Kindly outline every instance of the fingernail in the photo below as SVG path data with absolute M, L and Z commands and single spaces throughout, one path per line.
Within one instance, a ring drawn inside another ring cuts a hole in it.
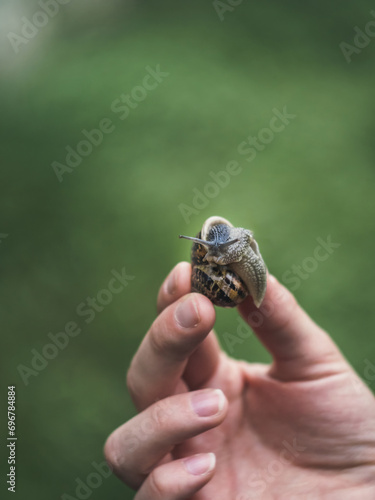
M 190 474 L 195 475 L 201 475 L 206 474 L 214 469 L 216 462 L 216 457 L 214 453 L 210 453 L 206 454 L 200 454 L 189 457 L 184 459 L 184 463 L 187 470 Z
M 195 412 L 198 416 L 202 417 L 206 417 L 215 415 L 222 411 L 224 407 L 225 401 L 225 397 L 222 391 L 218 389 L 214 390 L 209 390 L 201 392 L 194 393 L 192 396 L 192 405 Z
M 167 280 L 167 290 L 168 294 L 173 295 L 176 289 L 177 283 L 176 274 L 175 270 L 172 270 Z
M 185 300 L 179 304 L 176 310 L 175 316 L 177 321 L 182 327 L 187 328 L 191 328 L 197 326 L 200 320 L 199 312 L 194 299 L 190 298 Z

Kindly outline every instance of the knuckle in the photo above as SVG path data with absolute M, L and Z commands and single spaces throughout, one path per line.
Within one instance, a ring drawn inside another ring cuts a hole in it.
M 117 471 L 119 470 L 120 462 L 119 464 L 119 459 L 113 434 L 111 434 L 107 439 L 104 446 L 104 456 L 108 464 L 112 470 Z
M 134 404 L 139 407 L 144 396 L 144 391 L 141 384 L 140 384 L 138 379 L 135 374 L 136 372 L 131 365 L 127 373 L 126 378 L 126 383 L 127 389 Z
M 160 290 L 157 297 L 156 308 L 157 306 L 157 314 L 159 314 L 163 311 L 165 307 L 165 303 L 162 290 Z
M 164 499 L 167 492 L 166 490 L 166 486 L 163 480 L 162 476 L 159 472 L 157 468 L 151 472 L 151 473 L 148 478 L 149 485 L 150 491 L 152 495 L 153 500 L 160 500 Z
M 117 431 L 115 431 L 108 437 L 104 447 L 104 456 L 111 470 L 125 483 L 136 490 L 143 481 L 145 476 L 138 470 L 136 461 L 129 454 L 136 450 L 139 445 L 131 436 L 127 437 L 123 435 L 123 439 L 127 444 L 123 452 L 121 452 L 121 446 L 118 439 Z
M 173 420 L 173 416 L 177 410 L 176 406 L 171 402 L 170 398 L 168 398 L 160 401 L 153 405 L 151 411 L 150 416 L 153 420 L 156 427 L 159 433 L 164 432 L 171 429 L 174 423 Z
M 133 384 L 132 376 L 131 371 L 131 366 L 130 366 L 127 372 L 126 377 L 126 385 L 129 392 L 132 392 Z
M 134 376 L 134 371 L 131 365 L 127 372 L 126 378 L 126 382 L 127 388 L 130 394 L 133 396 L 137 393 L 136 382 L 136 380 Z
M 158 355 L 165 355 L 165 353 L 170 351 L 171 347 L 171 343 L 170 338 L 168 338 L 167 332 L 165 327 L 165 323 L 162 324 L 158 321 L 158 328 L 152 327 L 150 331 L 150 337 L 149 335 L 150 343 L 151 347 L 154 353 Z

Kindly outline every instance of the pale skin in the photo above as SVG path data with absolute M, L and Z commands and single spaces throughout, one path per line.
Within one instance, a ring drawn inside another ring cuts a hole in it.
M 355 373 L 328 335 L 306 314 L 293 297 L 274 277 L 268 276 L 267 293 L 258 313 L 250 297 L 237 309 L 273 357 L 272 365 L 253 364 L 232 359 L 223 352 L 212 329 L 215 322 L 215 309 L 206 297 L 190 292 L 190 263 L 180 263 L 172 271 L 160 289 L 157 301 L 158 315 L 133 358 L 128 374 L 128 388 L 139 413 L 112 433 L 105 444 L 105 457 L 119 478 L 137 491 L 134 500 L 298 500 L 375 500 L 375 397 Z

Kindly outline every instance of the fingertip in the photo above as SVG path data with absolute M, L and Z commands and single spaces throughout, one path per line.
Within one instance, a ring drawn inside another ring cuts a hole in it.
M 270 285 L 270 284 L 273 285 L 279 283 L 277 279 L 274 275 L 268 273 L 267 278 L 267 284 Z
M 280 295 L 284 295 L 282 296 L 288 295 L 293 297 L 293 295 L 277 278 L 273 275 L 268 275 L 267 284 L 267 290 L 271 296 L 275 298 L 275 296 Z
M 177 294 L 180 290 L 186 288 L 187 283 L 190 290 L 190 283 L 191 267 L 188 262 L 179 262 L 171 271 L 164 282 L 162 287 L 164 292 L 166 296 L 173 296 Z
M 203 389 L 191 393 L 190 402 L 193 413 L 200 418 L 207 419 L 210 425 L 218 425 L 222 422 L 226 415 L 228 410 L 228 401 L 224 393 L 221 389 Z
M 136 497 L 136 500 L 148 500 L 151 498 L 167 498 L 173 500 L 181 500 L 192 497 L 196 493 L 212 479 L 215 471 L 216 461 L 216 457 L 214 453 L 201 453 L 167 463 L 155 468 L 143 484 Z
M 157 307 L 158 313 L 162 312 L 166 307 L 184 295 L 191 291 L 191 266 L 189 262 L 182 261 L 177 264 L 170 272 L 160 288 L 157 300 Z
M 209 474 L 214 472 L 216 465 L 216 455 L 213 453 L 200 453 L 183 459 L 184 466 L 189 474 L 195 476 L 200 476 Z
M 198 333 L 200 337 L 203 335 L 207 335 L 211 330 L 215 322 L 215 311 L 213 306 L 209 299 L 198 293 L 189 293 L 177 301 L 174 311 L 174 319 L 178 330 L 182 333 L 188 332 L 189 336 L 192 334 L 194 335 L 194 331 Z
M 224 393 L 221 389 L 216 389 L 216 393 L 218 394 L 219 400 L 218 409 L 219 407 L 219 413 L 221 413 L 225 410 L 223 409 L 227 410 L 228 406 L 228 402 L 226 397 Z
M 172 280 L 167 280 L 167 292 L 172 295 L 178 290 L 178 287 L 187 282 L 191 283 L 190 282 L 191 267 L 190 263 L 186 262 L 187 261 L 182 261 L 177 264 L 172 270 L 169 276 Z

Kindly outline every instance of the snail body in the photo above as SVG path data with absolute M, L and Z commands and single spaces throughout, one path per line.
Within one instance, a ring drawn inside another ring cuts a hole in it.
M 265 295 L 267 279 L 267 269 L 260 253 L 258 245 L 251 231 L 243 228 L 236 228 L 227 220 L 221 217 L 214 216 L 207 219 L 204 223 L 201 230 L 195 238 L 184 236 L 179 236 L 193 241 L 191 256 L 192 270 L 191 282 L 192 286 L 192 291 L 200 293 L 206 296 L 216 305 L 223 307 L 234 307 L 239 304 L 250 294 L 259 309 Z

